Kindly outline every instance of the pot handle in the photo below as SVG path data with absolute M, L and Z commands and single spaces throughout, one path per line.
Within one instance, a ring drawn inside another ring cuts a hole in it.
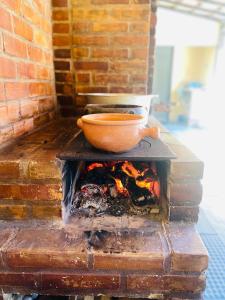
M 83 129 L 83 123 L 81 118 L 80 117 L 77 121 L 77 126 L 81 129 Z
M 150 128 L 145 128 L 141 129 L 141 134 L 142 138 L 147 137 L 147 136 L 152 138 L 155 139 L 159 139 L 160 137 L 160 128 L 158 127 L 152 127 Z

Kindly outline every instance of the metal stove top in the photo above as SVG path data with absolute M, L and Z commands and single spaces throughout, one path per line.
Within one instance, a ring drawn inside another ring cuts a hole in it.
M 176 156 L 165 143 L 163 143 L 160 139 L 156 140 L 147 137 L 142 140 L 136 147 L 129 151 L 124 153 L 111 153 L 98 150 L 92 147 L 86 140 L 82 132 L 77 136 L 66 146 L 64 150 L 57 155 L 57 159 L 58 158 L 62 160 L 79 161 L 109 161 L 113 160 L 144 161 L 151 161 L 155 160 L 160 161 L 164 161 L 177 158 Z

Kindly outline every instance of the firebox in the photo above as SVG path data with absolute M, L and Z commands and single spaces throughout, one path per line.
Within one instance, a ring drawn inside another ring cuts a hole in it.
M 92 148 L 86 141 L 82 133 L 79 133 L 58 157 L 64 161 L 62 169 L 63 187 L 64 196 L 63 203 L 63 218 L 66 223 L 72 218 L 110 216 L 119 217 L 125 215 L 129 215 L 160 220 L 167 218 L 167 172 L 170 159 L 176 158 L 169 148 L 160 140 L 152 140 L 147 138 L 141 141 L 137 147 L 129 152 L 116 154 L 103 152 Z

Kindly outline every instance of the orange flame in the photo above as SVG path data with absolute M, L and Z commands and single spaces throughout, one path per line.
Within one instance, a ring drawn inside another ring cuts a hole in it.
M 118 192 L 123 194 L 127 196 L 129 195 L 129 194 L 128 190 L 124 187 L 120 179 L 116 178 L 114 178 L 116 184 L 116 188 Z
M 89 171 L 93 170 L 93 169 L 102 167 L 105 166 L 101 163 L 93 163 L 89 165 L 87 169 Z

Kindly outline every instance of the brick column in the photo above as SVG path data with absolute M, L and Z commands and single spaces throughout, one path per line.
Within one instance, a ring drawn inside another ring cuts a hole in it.
M 74 0 L 55 0 L 53 3 L 53 29 L 54 35 L 53 42 L 55 50 L 56 88 L 61 109 L 63 115 L 73 115 L 81 112 L 86 100 L 81 97 L 74 98 L 74 92 L 86 92 L 132 93 L 145 94 L 151 91 L 153 69 L 154 41 L 155 26 L 156 20 L 155 12 L 156 10 L 155 1 L 145 0 L 146 1 L 130 0 L 90 0 L 86 1 Z

